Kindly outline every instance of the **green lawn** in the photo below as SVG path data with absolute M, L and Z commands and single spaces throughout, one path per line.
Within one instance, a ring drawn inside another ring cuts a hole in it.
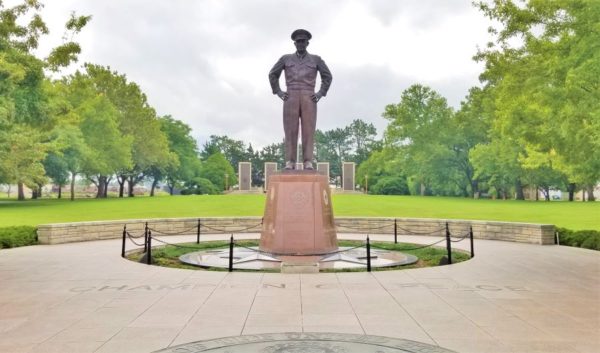
M 511 221 L 554 224 L 558 226 L 575 230 L 582 229 L 591 229 L 600 230 L 600 202 L 549 202 L 486 200 L 475 200 L 463 198 L 405 196 L 346 195 L 337 194 L 333 198 L 335 216 L 343 216 L 440 218 Z M 0 227 L 15 225 L 34 225 L 52 223 L 98 220 L 113 220 L 143 218 L 196 217 L 219 216 L 262 216 L 265 199 L 263 195 L 205 195 L 203 196 L 180 196 L 140 197 L 119 199 L 115 198 L 101 200 L 91 199 L 79 199 L 75 201 L 50 199 L 46 200 L 10 201 L 0 201 Z

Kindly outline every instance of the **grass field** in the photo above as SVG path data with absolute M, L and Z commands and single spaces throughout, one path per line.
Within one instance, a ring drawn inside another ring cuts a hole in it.
M 337 194 L 333 196 L 334 212 L 336 216 L 397 217 L 432 218 L 510 221 L 554 224 L 558 226 L 575 230 L 586 229 L 600 230 L 600 202 L 546 202 L 489 200 L 485 199 L 475 200 L 464 198 L 405 196 L 389 196 Z M 9 200 L 0 201 L 0 227 L 16 225 L 33 225 L 79 221 L 151 218 L 226 216 L 262 216 L 265 199 L 264 195 L 203 195 L 201 196 L 163 196 L 159 197 L 111 198 L 102 200 L 90 199 L 79 199 L 75 201 L 51 199 L 43 200 L 30 200 L 21 202 Z

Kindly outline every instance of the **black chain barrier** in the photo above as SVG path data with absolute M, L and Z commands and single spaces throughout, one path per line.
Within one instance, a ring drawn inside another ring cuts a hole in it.
M 463 237 L 452 235 L 450 241 L 455 243 L 460 242 L 464 240 L 468 237 L 469 237 L 470 233 L 468 232 L 461 236 Z M 459 239 L 457 240 L 453 240 L 452 237 L 457 238 Z
M 155 233 L 157 233 L 163 235 L 167 235 L 171 236 L 178 235 L 186 235 L 195 234 L 190 232 L 193 231 L 191 230 L 195 231 L 197 230 L 197 226 L 194 226 L 192 227 L 182 231 L 174 232 L 159 231 L 159 230 L 152 228 L 148 228 L 148 230 L 150 230 Z
M 145 234 L 135 235 L 128 231 L 126 231 L 129 236 L 136 239 L 139 238 L 141 238 L 145 236 Z
M 126 232 L 127 236 L 131 242 L 137 246 L 145 246 L 145 243 L 137 243 L 134 239 L 143 237 L 144 235 L 136 237 L 132 236 L 129 232 Z
M 233 230 L 224 228 L 221 229 L 210 226 L 203 224 L 201 224 L 201 227 L 204 228 L 215 231 L 219 232 L 222 234 L 227 233 L 229 233 Z M 235 229 L 235 232 L 243 232 L 257 227 L 262 226 L 262 221 L 261 223 L 245 228 L 239 229 Z
M 157 241 L 166 245 L 169 245 L 178 248 L 196 250 L 200 250 L 196 247 L 193 247 L 189 246 L 181 245 L 173 243 L 170 243 L 160 239 L 153 236 L 153 240 Z
M 418 232 L 398 226 L 395 219 L 393 224 L 387 224 L 375 227 L 367 226 L 353 226 L 342 224 L 338 224 L 337 227 L 340 227 L 360 231 L 370 231 L 380 229 L 389 228 L 394 227 L 395 233 L 399 230 L 403 231 L 405 235 L 430 235 L 436 233 L 441 232 L 446 228 L 442 227 L 431 231 L 423 232 Z
M 403 231 L 404 233 L 405 231 L 405 235 L 430 235 L 436 233 L 442 232 L 445 228 L 445 227 L 440 228 L 432 231 L 422 232 L 417 232 L 406 229 L 398 226 L 398 229 Z
M 446 241 L 446 239 L 442 239 L 440 240 L 430 244 L 425 245 L 412 248 L 404 248 L 398 250 L 402 251 L 408 251 L 417 250 L 433 246 L 445 241 Z
M 393 225 L 395 224 L 387 224 L 380 226 L 376 227 L 366 226 L 359 226 L 355 227 L 347 225 L 342 224 L 338 224 L 337 227 L 341 227 L 356 230 L 374 230 L 386 228 L 395 226 Z
M 148 236 L 147 241 L 148 241 L 147 245 L 146 260 L 148 265 L 151 265 L 152 263 L 152 232 L 150 229 L 148 232 Z
M 151 231 L 158 234 L 170 236 L 181 235 L 189 235 L 196 234 L 200 233 L 201 228 L 206 228 L 204 229 L 212 230 L 221 234 L 230 233 L 232 229 L 222 228 L 218 228 L 214 225 L 209 226 L 209 225 L 199 223 L 199 224 L 184 230 L 171 232 L 163 231 L 153 228 L 146 226 L 146 231 Z M 262 222 L 257 224 L 243 228 L 239 229 L 235 229 L 235 232 L 241 232 L 262 226 Z
M 145 224 L 144 233 L 136 236 L 128 231 L 126 225 L 123 228 L 122 250 L 121 255 L 125 258 L 125 246 L 126 238 L 137 246 L 143 247 L 147 257 L 147 263 L 151 265 L 151 245 L 152 239 L 166 245 L 184 249 L 199 250 L 197 247 L 186 246 L 168 242 L 152 236 L 152 232 L 167 236 L 178 235 L 191 235 L 192 230 L 197 230 L 197 243 L 199 243 L 199 238 L 201 227 L 222 233 L 231 231 L 224 228 L 220 229 L 213 226 L 202 224 L 200 219 L 198 219 L 198 224 L 185 230 L 177 232 L 169 232 L 161 231 L 148 227 L 147 221 Z M 470 245 L 471 257 L 474 257 L 473 240 L 473 229 L 470 225 L 468 232 L 460 236 L 452 235 L 447 221 L 444 228 L 437 229 L 433 231 L 423 232 L 415 232 L 398 226 L 395 218 L 393 224 L 387 224 L 375 227 L 368 227 L 369 231 L 390 227 L 394 227 L 394 243 L 397 243 L 397 230 L 399 229 L 411 235 L 428 235 L 445 230 L 445 237 L 438 241 L 428 244 L 411 248 L 403 248 L 397 250 L 404 251 L 410 251 L 419 250 L 439 244 L 446 241 L 448 263 L 452 264 L 451 243 L 463 242 L 468 236 L 470 239 Z M 337 254 L 351 251 L 359 248 L 366 247 L 367 251 L 367 265 L 369 273 L 370 271 L 370 247 L 369 234 L 367 234 L 367 239 L 365 244 L 357 246 L 326 253 L 318 253 L 298 255 L 292 254 L 284 254 L 287 256 L 324 256 Z M 230 239 L 230 258 L 229 271 L 233 270 L 232 264 L 233 248 L 235 246 L 249 250 L 256 253 L 270 255 L 279 255 L 242 245 L 234 241 L 232 233 Z M 364 231 L 366 227 L 354 227 L 347 225 L 340 224 L 339 227 Z M 263 223 L 261 219 L 261 223 L 244 228 L 235 230 L 241 232 L 261 226 Z M 134 240 L 143 237 L 145 238 L 142 245 Z

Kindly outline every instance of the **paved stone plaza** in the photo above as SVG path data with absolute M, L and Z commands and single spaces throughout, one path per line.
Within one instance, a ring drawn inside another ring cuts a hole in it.
M 325 332 L 375 335 L 416 341 L 460 352 L 600 352 L 600 253 L 576 248 L 524 244 L 486 240 L 475 240 L 476 257 L 469 261 L 449 266 L 411 270 L 352 273 L 292 274 L 197 271 L 163 268 L 135 263 L 121 258 L 119 240 L 33 246 L 0 251 L 0 352 L 148 352 L 195 341 L 230 336 L 285 332 Z M 431 243 L 437 239 L 430 237 L 401 237 L 401 241 Z M 467 248 L 468 242 L 457 243 Z

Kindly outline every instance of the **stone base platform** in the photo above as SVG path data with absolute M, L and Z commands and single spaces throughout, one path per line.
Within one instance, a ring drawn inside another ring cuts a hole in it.
M 336 251 L 338 247 L 329 186 L 327 177 L 316 172 L 307 170 L 301 171 L 292 170 L 275 173 L 268 179 L 268 189 L 259 249 L 273 254 L 308 255 L 323 254 Z

